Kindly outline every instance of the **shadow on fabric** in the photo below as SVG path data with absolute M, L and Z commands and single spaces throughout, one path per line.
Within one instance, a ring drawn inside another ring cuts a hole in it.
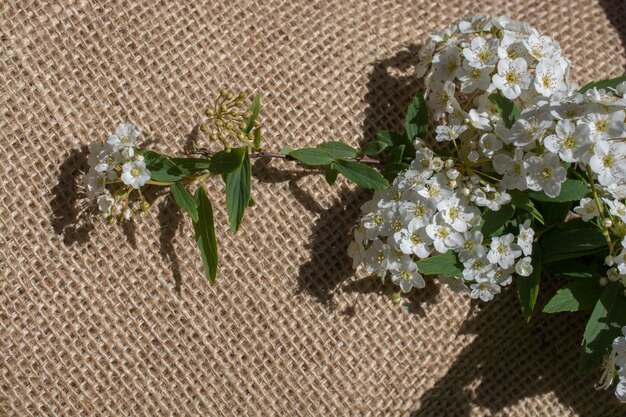
M 360 189 L 342 189 L 338 199 L 332 207 L 324 211 L 313 210 L 320 214 L 312 233 L 308 247 L 310 251 L 309 260 L 299 268 L 299 292 L 306 292 L 319 302 L 332 308 L 333 294 L 343 282 L 353 274 L 352 261 L 347 254 L 347 248 L 351 238 L 350 232 L 358 219 L 361 205 L 371 197 L 371 191 Z M 375 139 L 377 131 L 387 129 L 402 132 L 404 128 L 404 116 L 411 99 L 420 87 L 420 81 L 413 75 L 412 70 L 417 62 L 419 45 L 410 45 L 391 57 L 373 63 L 373 68 L 368 81 L 365 97 L 367 104 L 363 126 L 363 135 L 366 141 Z M 399 289 L 391 284 L 384 286 L 378 278 L 366 278 L 342 287 L 340 291 L 373 293 L 377 292 L 388 296 Z M 409 299 L 408 307 L 410 311 L 421 311 L 419 305 L 426 301 L 433 301 L 438 292 L 434 290 Z
M 472 311 L 460 330 L 460 334 L 476 335 L 474 339 L 457 358 L 444 377 L 420 398 L 421 408 L 410 415 L 414 417 L 447 416 L 470 417 L 474 408 L 488 409 L 492 413 L 499 412 L 527 398 L 553 392 L 560 402 L 570 407 L 581 417 L 607 417 L 624 415 L 624 407 L 615 399 L 612 391 L 595 391 L 594 386 L 599 379 L 599 371 L 583 375 L 577 373 L 580 345 L 585 323 L 582 314 L 537 314 L 557 288 L 557 283 L 553 282 L 550 288 L 542 288 L 542 295 L 537 304 L 537 310 L 530 324 L 526 324 L 521 315 L 515 289 L 511 287 L 489 303 L 472 302 Z M 541 414 L 541 410 L 529 410 L 529 414 Z M 542 410 L 550 410 L 549 403 Z
M 63 242 L 67 245 L 87 243 L 90 232 L 94 229 L 94 225 L 86 212 L 82 211 L 79 205 L 81 193 L 81 186 L 80 182 L 83 174 L 88 171 L 87 153 L 88 155 L 87 145 L 78 149 L 74 149 L 63 162 L 59 168 L 58 181 L 51 191 L 53 196 L 50 204 L 52 213 L 50 221 L 55 233 L 63 236 Z
M 626 49 L 626 1 L 622 0 L 600 0 L 600 4 L 604 10 L 607 17 L 611 23 L 617 30 L 621 39 L 623 49 Z M 624 69 L 626 72 L 626 67 Z

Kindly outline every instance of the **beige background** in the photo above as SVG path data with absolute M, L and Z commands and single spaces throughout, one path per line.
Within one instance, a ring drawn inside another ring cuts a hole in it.
M 0 2 L 0 118 L 1 144 L 0 251 L 2 264 L 0 414 L 9 416 L 136 415 L 520 416 L 614 416 L 626 414 L 610 393 L 593 390 L 598 373 L 579 378 L 575 372 L 583 321 L 581 316 L 536 317 L 529 327 L 523 324 L 511 290 L 485 307 L 432 285 L 411 297 L 405 309 L 390 302 L 391 287 L 352 273 L 345 254 L 346 236 L 368 194 L 341 182 L 330 188 L 321 179 L 281 162 L 255 165 L 254 196 L 258 205 L 248 212 L 240 234 L 233 236 L 227 229 L 219 180 L 210 184 L 210 194 L 216 202 L 221 264 L 217 286 L 208 286 L 188 221 L 163 199 L 152 216 L 129 228 L 84 225 L 76 209 L 77 179 L 85 164 L 80 148 L 126 120 L 142 127 L 144 143 L 166 153 L 180 153 L 205 104 L 224 86 L 263 93 L 264 137 L 269 148 L 310 145 L 337 138 L 355 145 L 372 136 L 377 129 L 395 127 L 418 83 L 410 75 L 423 36 L 471 13 L 510 14 L 557 38 L 575 67 L 572 76 L 579 82 L 620 75 L 625 71 L 626 5 L 624 1 L 399 1 L 140 1 L 77 1 L 43 2 L 14 0 Z

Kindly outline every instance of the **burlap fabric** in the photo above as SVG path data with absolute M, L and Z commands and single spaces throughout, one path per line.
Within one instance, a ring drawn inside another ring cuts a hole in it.
M 0 201 L 2 296 L 0 309 L 2 352 L 0 414 L 9 416 L 236 415 L 423 416 L 614 416 L 626 414 L 610 393 L 593 390 L 598 374 L 579 377 L 575 371 L 583 318 L 576 316 L 539 317 L 524 326 L 512 291 L 483 307 L 435 286 L 413 295 L 404 308 L 389 300 L 394 288 L 352 273 L 345 251 L 347 231 L 355 221 L 360 203 L 369 196 L 342 182 L 331 188 L 319 177 L 282 162 L 255 165 L 254 196 L 256 203 L 236 237 L 228 231 L 219 180 L 209 185 L 216 205 L 221 262 L 217 286 L 207 285 L 189 223 L 163 198 L 152 215 L 128 228 L 82 223 L 76 202 L 78 177 L 85 166 L 84 145 L 126 120 L 141 126 L 145 143 L 167 154 L 181 152 L 207 101 L 225 86 L 263 93 L 264 136 L 268 147 L 311 145 L 334 138 L 355 144 L 372 137 L 376 129 L 397 127 L 405 106 L 419 84 L 410 75 L 422 37 L 468 13 L 510 14 L 557 38 L 574 65 L 573 78 L 579 82 L 623 74 L 626 9 L 623 1 L 373 1 L 232 1 L 214 2 L 4 1 L 0 6 L 0 105 L 2 197 Z

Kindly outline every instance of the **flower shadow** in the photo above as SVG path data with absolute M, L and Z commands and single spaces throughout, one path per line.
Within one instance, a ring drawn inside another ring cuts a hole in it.
M 91 220 L 87 208 L 81 207 L 80 202 L 82 184 L 80 184 L 82 176 L 88 169 L 87 155 L 88 153 L 87 146 L 83 146 L 79 149 L 74 149 L 62 163 L 59 168 L 58 181 L 51 191 L 53 196 L 50 204 L 52 213 L 50 221 L 55 233 L 63 236 L 63 243 L 68 246 L 76 243 L 81 244 L 88 242 L 90 233 L 94 228 L 94 224 Z

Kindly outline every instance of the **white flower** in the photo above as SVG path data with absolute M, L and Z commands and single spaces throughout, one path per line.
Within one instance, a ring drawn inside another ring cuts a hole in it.
M 354 230 L 354 238 L 350 243 L 347 250 L 347 254 L 353 259 L 353 270 L 364 260 L 365 254 L 365 249 L 363 244 L 365 240 L 365 231 L 363 227 L 361 227 Z
M 469 46 L 463 49 L 462 54 L 468 61 L 470 66 L 481 69 L 482 68 L 493 68 L 498 60 L 497 50 L 498 44 L 498 40 L 487 40 L 479 36 L 474 38 L 473 38 Z
M 564 92 L 567 88 L 565 83 L 563 70 L 557 61 L 556 62 L 549 60 L 542 60 L 537 66 L 535 72 L 535 78 L 534 85 L 537 92 L 546 97 L 549 97 L 558 92 Z
M 385 215 L 383 210 L 379 210 L 372 212 L 368 213 L 361 219 L 361 223 L 364 229 L 365 229 L 366 239 L 371 240 L 380 235 L 386 227 L 385 220 L 386 220 Z
M 479 141 L 479 145 L 483 154 L 489 158 L 493 157 L 494 153 L 502 149 L 503 145 L 501 141 L 497 137 L 497 136 L 491 133 L 487 133 L 482 136 Z
M 97 199 L 97 202 L 99 210 L 106 215 L 109 215 L 115 202 L 115 199 L 109 194 L 102 194 L 104 195 L 100 195 Z
M 533 267 L 531 263 L 532 260 L 531 257 L 526 257 L 522 258 L 517 262 L 515 266 L 515 270 L 517 274 L 523 277 L 527 277 L 531 275 L 533 271 Z
M 514 239 L 514 235 L 510 233 L 499 237 L 493 237 L 491 242 L 490 249 L 487 255 L 487 258 L 491 263 L 496 264 L 505 269 L 513 266 L 516 258 L 522 255 L 521 249 L 518 244 L 513 243 Z
M 441 201 L 437 204 L 437 208 L 442 219 L 455 230 L 459 232 L 464 232 L 468 230 L 473 223 L 473 220 L 476 215 L 476 212 L 470 208 L 466 199 L 453 195 Z
M 422 226 L 418 226 L 416 222 L 411 222 L 406 228 L 394 233 L 393 238 L 401 252 L 409 255 L 413 254 L 421 258 L 427 258 L 430 254 L 430 245 L 432 241 L 428 236 Z
M 412 201 L 404 202 L 399 209 L 401 216 L 408 220 L 408 225 L 415 228 L 422 228 L 427 225 L 434 214 L 436 205 L 435 201 L 419 197 Z
M 468 61 L 464 61 L 461 68 L 457 72 L 457 77 L 461 83 L 461 92 L 468 94 L 473 92 L 476 90 L 490 90 L 491 84 L 491 68 L 487 67 L 483 68 L 474 68 L 469 65 Z
M 409 255 L 403 255 L 400 259 L 397 265 L 390 269 L 392 282 L 400 287 L 403 292 L 406 293 L 410 291 L 414 287 L 420 289 L 425 287 L 425 282 L 421 274 L 419 274 L 417 265 Z
M 624 133 L 624 124 L 625 114 L 623 110 L 608 112 L 601 106 L 597 105 L 580 121 L 589 125 L 590 137 L 594 142 L 621 137 Z
M 596 143 L 593 150 L 594 153 L 590 160 L 589 164 L 591 168 L 598 176 L 598 180 L 602 185 L 607 186 L 617 181 L 626 177 L 626 144 L 619 142 L 610 143 L 603 140 Z
M 609 208 L 609 211 L 611 215 L 618 217 L 624 222 L 626 222 L 626 205 L 622 202 L 618 200 L 611 200 L 603 197 L 604 202 L 606 203 Z
M 471 17 L 463 17 L 459 23 L 458 28 L 461 33 L 488 32 L 491 30 L 492 24 L 491 22 L 492 18 L 484 14 L 478 14 Z
M 581 124 L 577 126 L 569 120 L 561 120 L 556 123 L 555 133 L 545 138 L 544 142 L 545 148 L 554 153 L 558 153 L 560 157 L 563 161 L 572 163 L 580 161 L 588 151 L 591 145 L 589 138 L 589 127 L 585 124 Z
M 486 253 L 486 248 L 482 245 L 483 239 L 483 234 L 479 231 L 474 231 L 463 234 L 464 239 L 463 244 L 459 247 L 458 252 L 458 257 L 461 262 L 466 262 L 475 259 L 484 257 Z
M 603 89 L 597 89 L 595 87 L 586 91 L 585 95 L 590 101 L 607 106 L 613 106 L 626 107 L 626 98 L 617 96 Z
M 471 109 L 468 115 L 468 120 L 469 118 L 470 125 L 479 130 L 487 131 L 491 131 L 492 129 L 488 115 L 486 112 L 480 113 L 475 109 Z
M 517 58 L 511 61 L 509 60 L 500 60 L 497 67 L 498 71 L 493 77 L 493 84 L 502 92 L 505 97 L 511 100 L 516 99 L 520 95 L 522 90 L 526 90 L 530 84 L 531 78 L 527 71 L 527 62 L 522 58 Z
M 94 170 L 90 170 L 88 174 L 86 175 L 85 180 L 86 193 L 88 197 L 93 198 L 103 193 L 105 189 L 107 178 L 106 174 L 98 172 Z
M 438 120 L 442 117 L 444 113 L 451 113 L 455 107 L 459 107 L 458 103 L 455 97 L 455 84 L 451 81 L 448 80 L 444 82 L 432 81 L 430 84 L 431 91 L 428 96 L 428 108 L 433 114 L 434 120 Z
M 540 36 L 536 34 L 530 36 L 523 42 L 527 49 L 530 55 L 536 59 L 536 60 L 541 61 L 547 58 L 551 58 L 561 50 L 553 39 L 547 36 Z
M 488 276 L 491 280 L 493 282 L 502 286 L 506 286 L 512 283 L 512 275 L 514 271 L 514 268 L 502 268 L 494 267 L 488 272 Z
M 574 208 L 574 212 L 580 215 L 583 221 L 588 221 L 598 216 L 599 214 L 598 208 L 595 202 L 592 198 L 582 198 L 578 206 Z
M 117 151 L 123 148 L 128 147 L 133 147 L 137 144 L 137 139 L 141 132 L 136 127 L 131 124 L 120 124 L 116 129 L 115 134 L 109 134 L 108 141 L 106 142 L 112 146 L 114 151 Z
M 519 226 L 519 232 L 517 242 L 522 251 L 525 256 L 530 256 L 532 253 L 532 248 L 534 237 L 535 231 L 530 227 L 531 221 L 527 219 L 523 224 Z
M 492 300 L 495 294 L 499 294 L 501 291 L 501 287 L 490 279 L 486 277 L 486 279 L 477 280 L 477 282 L 470 285 L 471 291 L 470 296 L 474 299 L 480 299 L 485 302 Z
M 448 185 L 447 177 L 441 173 L 438 173 L 426 182 L 424 188 L 420 189 L 417 193 L 424 198 L 431 199 L 437 203 L 442 201 L 452 195 L 453 191 Z
M 444 253 L 451 249 L 457 248 L 463 244 L 463 238 L 461 234 L 457 232 L 445 222 L 440 212 L 433 217 L 433 223 L 426 226 L 426 233 L 432 240 L 436 250 L 441 253 Z
M 537 191 L 543 190 L 546 195 L 553 198 L 557 197 L 560 193 L 561 185 L 566 179 L 567 171 L 561 166 L 560 161 L 557 155 L 551 153 L 547 153 L 542 156 L 532 156 L 526 159 L 528 175 L 527 179 L 528 183 L 528 188 Z
M 451 141 L 457 139 L 461 133 L 467 130 L 467 126 L 459 124 L 454 123 L 450 123 L 446 125 L 441 125 L 437 126 L 436 131 L 436 140 L 439 142 L 447 141 Z
M 544 136 L 546 132 L 552 125 L 552 120 L 549 115 L 541 111 L 531 111 L 524 113 L 522 118 L 516 120 L 511 129 L 511 133 L 509 139 L 510 142 L 519 147 L 522 147 L 541 140 Z
M 150 178 L 150 171 L 146 167 L 145 161 L 133 161 L 125 163 L 122 167 L 122 173 L 121 178 L 122 182 L 133 187 L 133 188 L 137 189 L 143 186 Z
M 364 252 L 364 257 L 368 273 L 377 273 L 382 279 L 386 275 L 390 262 L 391 249 L 389 245 L 385 244 L 379 239 L 375 238 L 370 245 Z
M 524 158 L 524 154 L 522 150 L 516 147 L 514 157 L 513 159 L 509 155 L 500 153 L 493 156 L 493 166 L 497 173 L 503 175 L 502 184 L 508 189 L 516 189 L 523 191 L 527 189 L 527 176 L 526 165 L 523 159 Z
M 433 73 L 432 79 L 435 81 L 454 81 L 456 72 L 461 65 L 461 59 L 457 45 L 450 45 L 438 54 L 434 56 L 432 61 Z

